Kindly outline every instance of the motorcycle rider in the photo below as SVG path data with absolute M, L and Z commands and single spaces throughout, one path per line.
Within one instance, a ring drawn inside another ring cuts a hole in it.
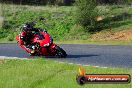
M 20 33 L 21 45 L 25 45 L 27 49 L 28 48 L 31 52 L 32 53 L 36 52 L 33 50 L 35 50 L 35 46 L 31 44 L 30 38 L 31 40 L 32 36 L 33 38 L 34 32 L 38 32 L 39 30 L 39 29 L 32 27 L 35 26 L 31 23 L 25 23 L 22 27 L 22 32 Z

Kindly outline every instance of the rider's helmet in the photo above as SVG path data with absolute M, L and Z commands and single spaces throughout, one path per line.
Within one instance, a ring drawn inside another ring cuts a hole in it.
M 32 31 L 33 27 L 34 26 L 29 23 L 25 23 L 22 27 L 22 31 L 27 32 L 28 32 Z

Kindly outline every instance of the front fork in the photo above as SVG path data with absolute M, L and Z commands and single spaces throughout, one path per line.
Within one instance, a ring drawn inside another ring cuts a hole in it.
M 27 51 L 29 53 L 32 51 L 28 49 L 27 48 L 25 45 L 20 45 L 22 48 L 23 49 Z

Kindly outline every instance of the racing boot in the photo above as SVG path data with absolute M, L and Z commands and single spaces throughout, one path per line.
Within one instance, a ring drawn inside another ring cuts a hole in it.
M 30 54 L 33 55 L 35 54 L 35 46 L 29 45 L 27 45 L 26 48 L 28 48 L 30 50 Z

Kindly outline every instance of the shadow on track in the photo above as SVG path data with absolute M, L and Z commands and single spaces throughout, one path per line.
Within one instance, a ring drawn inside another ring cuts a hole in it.
M 65 58 L 62 59 L 70 58 L 76 58 L 89 57 L 96 57 L 100 55 L 91 54 L 89 55 L 69 55 Z M 53 59 L 53 58 L 56 59 L 54 58 L 58 59 L 56 57 L 52 56 L 30 56 L 27 58 L 38 58 L 38 57 L 42 58 Z M 59 58 L 61 59 L 63 58 Z
M 89 55 L 69 55 L 65 58 L 75 58 L 88 57 L 93 57 L 98 56 L 100 55 L 91 54 Z

